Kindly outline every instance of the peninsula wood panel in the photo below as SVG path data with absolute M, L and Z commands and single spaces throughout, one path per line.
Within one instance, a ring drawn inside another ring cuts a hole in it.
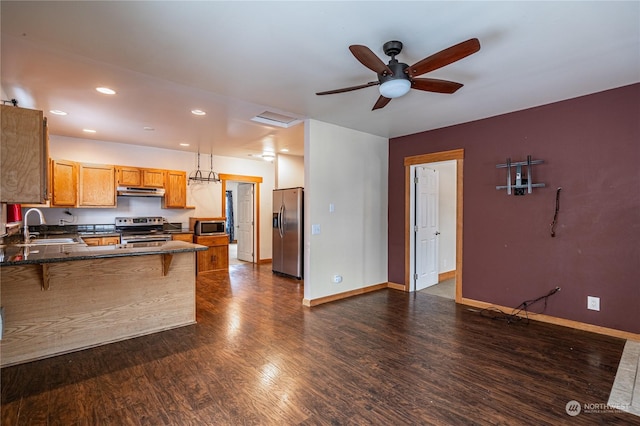
M 0 345 L 1 364 L 4 366 L 46 357 L 189 324 L 195 323 L 195 253 L 175 253 L 167 276 L 163 276 L 162 255 L 147 255 L 53 263 L 48 264 L 50 290 L 42 291 L 42 265 L 7 266 L 1 269 L 1 291 L 4 310 L 4 335 Z

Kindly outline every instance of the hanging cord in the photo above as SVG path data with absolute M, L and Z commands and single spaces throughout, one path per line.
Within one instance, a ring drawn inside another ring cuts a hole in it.
M 560 192 L 562 188 L 560 187 L 557 189 L 556 196 L 555 211 L 552 224 L 550 225 L 551 229 L 551 237 L 555 237 L 555 228 L 557 224 L 558 212 L 559 212 L 560 204 L 559 205 L 560 197 Z
M 510 324 L 519 321 L 524 320 L 527 325 L 529 322 L 529 308 L 533 305 L 543 300 L 544 302 L 544 308 L 539 312 L 535 312 L 538 314 L 542 313 L 546 310 L 547 304 L 547 299 L 551 296 L 560 291 L 560 287 L 556 287 L 546 294 L 535 299 L 525 301 L 515 308 L 508 314 L 499 309 L 492 307 L 486 308 L 479 312 L 481 315 L 493 319 L 503 320 Z

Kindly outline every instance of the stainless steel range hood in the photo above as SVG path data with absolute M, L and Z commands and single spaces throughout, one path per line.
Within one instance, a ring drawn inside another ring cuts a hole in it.
M 154 188 L 132 187 L 117 187 L 117 196 L 142 197 L 163 197 L 165 194 L 165 190 L 162 188 Z

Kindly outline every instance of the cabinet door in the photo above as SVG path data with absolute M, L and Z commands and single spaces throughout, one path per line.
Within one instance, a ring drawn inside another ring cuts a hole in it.
M 164 188 L 164 171 L 156 169 L 142 169 L 142 186 L 147 187 Z
M 212 247 L 207 251 L 212 253 L 212 270 L 223 270 L 228 269 L 228 245 L 223 246 L 218 246 Z
M 164 208 L 186 208 L 186 172 L 182 171 L 166 171 L 166 180 L 165 195 L 163 205 Z
M 100 237 L 84 237 L 86 238 L 82 238 L 83 242 L 88 246 L 98 246 L 102 245 L 101 242 L 102 238 Z
M 51 160 L 51 207 L 75 207 L 77 204 L 77 166 L 74 162 L 62 160 Z
M 123 166 L 118 168 L 118 184 L 124 186 L 136 186 L 138 187 L 142 185 L 142 173 L 141 169 L 137 168 Z
M 43 203 L 47 197 L 48 139 L 45 120 L 41 111 L 2 105 L 1 110 L 1 117 L 0 156 L 1 160 L 0 173 L 0 201 L 12 203 Z
M 84 207 L 115 207 L 116 203 L 115 169 L 112 165 L 80 164 L 79 169 L 79 206 Z
M 120 244 L 120 237 L 102 237 L 101 245 L 105 245 L 106 246 L 111 245 L 115 245 Z

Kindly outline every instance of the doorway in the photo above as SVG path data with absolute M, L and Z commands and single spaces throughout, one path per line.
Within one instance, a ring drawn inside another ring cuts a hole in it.
M 260 185 L 263 177 L 223 174 L 219 174 L 222 185 L 222 196 L 223 204 L 222 209 L 228 222 L 232 219 L 234 228 L 233 232 L 236 243 L 231 242 L 229 249 L 229 266 L 243 262 L 260 263 Z M 230 211 L 234 211 L 233 218 L 228 217 Z M 231 198 L 228 194 L 228 190 L 232 192 Z
M 404 158 L 405 174 L 405 282 L 404 290 L 409 292 L 416 290 L 416 228 L 416 197 L 415 172 L 417 167 L 434 168 L 437 163 L 455 161 L 455 217 L 453 221 L 451 233 L 455 233 L 455 245 L 453 249 L 455 253 L 455 268 L 450 275 L 440 273 L 440 278 L 453 278 L 455 283 L 455 301 L 460 304 L 462 297 L 462 235 L 463 229 L 462 225 L 463 199 L 463 166 L 464 150 L 461 149 L 430 154 L 426 154 L 408 157 Z M 433 234 L 437 231 L 432 229 Z

